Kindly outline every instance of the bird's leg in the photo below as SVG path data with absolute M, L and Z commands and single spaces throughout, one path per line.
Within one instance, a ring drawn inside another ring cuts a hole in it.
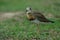
M 39 26 L 40 27 L 38 23 L 37 26 L 37 34 L 39 38 L 40 32 Z

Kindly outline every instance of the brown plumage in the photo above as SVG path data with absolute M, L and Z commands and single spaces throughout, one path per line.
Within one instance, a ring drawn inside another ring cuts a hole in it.
M 32 10 L 29 6 L 27 9 L 26 7 L 26 12 L 27 18 L 31 21 L 36 19 L 41 22 L 49 22 L 54 23 L 54 22 L 49 20 L 41 13 L 36 11 L 32 11 Z
M 35 19 L 35 15 L 34 17 L 30 12 L 28 15 L 27 13 L 27 18 L 30 20 L 34 20 Z

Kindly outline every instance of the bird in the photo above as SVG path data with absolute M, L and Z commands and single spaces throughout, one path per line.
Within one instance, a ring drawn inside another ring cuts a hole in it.
M 32 22 L 38 23 L 42 22 L 47 23 L 54 23 L 54 21 L 52 21 L 46 18 L 41 12 L 37 11 L 33 11 L 31 7 L 26 7 L 26 15 L 28 20 Z

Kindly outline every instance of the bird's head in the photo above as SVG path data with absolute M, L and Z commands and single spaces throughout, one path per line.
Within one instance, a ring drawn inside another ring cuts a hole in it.
M 29 14 L 33 11 L 32 10 L 31 7 L 27 7 L 26 9 L 26 13 Z
M 31 11 L 33 9 L 31 7 L 27 7 L 26 10 L 27 11 Z

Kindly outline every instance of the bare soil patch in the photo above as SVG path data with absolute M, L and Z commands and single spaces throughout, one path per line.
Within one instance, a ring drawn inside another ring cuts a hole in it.
M 16 16 L 23 16 L 24 14 L 24 12 L 6 12 L 4 13 L 0 13 L 0 20 L 4 20 L 15 17 Z

